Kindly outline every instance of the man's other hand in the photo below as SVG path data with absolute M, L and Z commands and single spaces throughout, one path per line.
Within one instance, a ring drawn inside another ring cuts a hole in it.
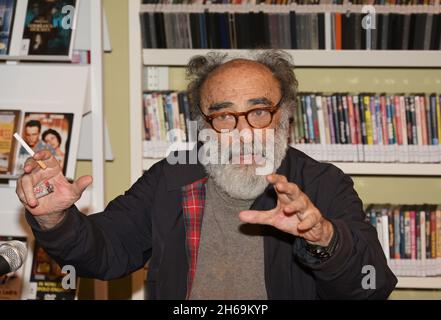
M 50 225 L 54 225 L 62 219 L 64 211 L 73 205 L 81 196 L 83 192 L 92 182 L 92 176 L 83 176 L 71 184 L 63 174 L 61 167 L 57 159 L 53 156 L 49 150 L 44 150 L 35 154 L 34 157 L 28 158 L 24 166 L 24 172 L 17 182 L 16 192 L 20 200 L 28 211 L 37 218 L 40 223 L 47 221 L 51 221 Z M 33 189 L 40 184 L 48 182 L 54 187 L 54 192 L 37 200 Z M 41 169 L 37 161 L 43 161 L 47 167 L 45 170 Z
M 326 219 L 314 205 L 306 194 L 304 194 L 296 184 L 287 181 L 286 177 L 276 174 L 272 174 L 267 177 L 268 182 L 273 185 L 278 197 L 277 204 L 274 209 L 267 211 L 261 211 L 249 210 L 240 212 L 239 216 L 242 221 L 248 223 L 270 225 L 280 230 L 303 238 L 310 243 L 316 245 L 327 246 L 332 238 L 334 232 L 332 223 Z

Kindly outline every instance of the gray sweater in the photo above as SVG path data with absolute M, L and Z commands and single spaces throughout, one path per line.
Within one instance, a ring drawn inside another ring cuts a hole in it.
M 242 200 L 232 198 L 216 185 L 212 179 L 208 179 L 207 183 L 206 198 L 196 270 L 190 299 L 248 299 L 252 300 L 261 299 L 267 299 L 264 277 L 264 261 L 263 240 L 261 226 L 245 224 L 241 222 L 238 215 L 240 211 L 249 209 L 254 200 Z

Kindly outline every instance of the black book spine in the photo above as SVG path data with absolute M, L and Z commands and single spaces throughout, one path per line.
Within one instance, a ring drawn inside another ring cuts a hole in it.
M 384 14 L 381 13 L 377 15 L 376 20 L 376 37 L 377 35 L 376 43 L 376 47 L 371 49 L 381 50 L 381 46 L 383 35 L 382 29 L 383 25 Z
M 318 13 L 318 35 L 319 39 L 318 44 L 319 42 L 319 49 L 324 50 L 325 48 L 325 14 L 323 13 Z
M 352 28 L 352 26 L 350 24 L 350 20 L 348 14 L 342 14 L 341 17 L 342 38 L 342 50 L 351 49 L 350 42 L 350 31 Z
M 167 48 L 167 39 L 165 29 L 164 14 L 163 12 L 159 12 L 159 32 L 161 39 L 161 47 L 159 48 Z
M 190 22 L 190 26 L 192 42 L 192 47 L 195 49 L 199 49 L 201 48 L 199 19 L 198 14 L 196 13 L 189 13 Z
M 424 48 L 424 41 L 425 35 L 424 37 L 425 31 L 425 24 L 427 16 L 426 14 L 417 14 L 414 41 L 414 49 L 419 50 L 423 50 Z
M 244 49 L 243 37 L 242 20 L 243 14 L 241 13 L 235 13 L 235 22 L 236 36 L 237 48 L 240 49 Z
M 415 49 L 414 44 L 415 40 L 415 36 L 419 36 L 415 34 L 416 30 L 416 18 L 417 14 L 412 13 L 411 16 L 410 20 L 409 37 L 408 50 L 412 50 Z
M 215 31 L 212 26 L 212 18 L 213 20 L 212 14 L 207 10 L 206 9 L 204 13 L 205 19 L 206 30 L 207 44 L 207 48 L 211 49 L 215 48 L 215 38 L 214 40 L 215 35 L 214 33 Z
M 251 13 L 244 13 L 242 17 L 242 22 L 241 26 L 243 30 L 243 36 L 244 48 L 247 49 L 251 49 L 252 47 L 252 38 L 251 33 L 252 33 L 250 21 L 251 19 Z
M 291 37 L 291 48 L 294 49 L 298 49 L 297 45 L 296 32 L 296 15 L 295 11 L 290 11 L 290 23 L 291 33 L 290 31 Z
M 148 13 L 141 13 L 140 16 L 141 29 L 142 39 L 142 45 L 143 49 L 150 48 L 148 42 L 147 38 L 148 38 L 147 30 L 146 25 L 148 25 Z
M 261 15 L 262 23 L 262 29 L 263 47 L 266 48 L 270 48 L 270 32 L 269 17 L 267 13 L 262 12 L 258 13 Z
M 365 112 L 364 108 L 363 95 L 359 95 L 358 98 L 358 104 L 360 119 L 360 124 L 361 136 L 362 144 L 365 145 L 367 144 L 367 139 L 366 120 Z
M 339 115 L 338 108 L 337 95 L 333 95 L 332 98 L 332 108 L 333 118 L 334 130 L 334 134 L 336 142 L 336 144 L 338 144 L 342 143 L 340 134 L 340 130 L 339 126 L 340 126 L 338 113 Z
M 345 127 L 346 127 L 345 120 L 344 110 L 343 106 L 342 95 L 340 94 L 337 95 L 338 116 L 338 123 L 340 135 L 340 143 L 345 144 L 347 144 L 347 141 L 346 136 L 347 138 Z
M 432 33 L 431 37 L 430 50 L 438 50 L 440 49 L 441 29 L 441 13 L 437 14 L 433 14 L 432 28 Z

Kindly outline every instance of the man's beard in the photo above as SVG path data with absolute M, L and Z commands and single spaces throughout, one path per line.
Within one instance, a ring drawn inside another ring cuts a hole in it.
M 218 164 L 214 163 L 208 163 L 204 164 L 205 169 L 209 177 L 213 179 L 217 186 L 233 198 L 238 199 L 249 200 L 256 199 L 259 195 L 263 193 L 268 184 L 266 179 L 266 175 L 260 175 L 256 174 L 256 170 L 263 167 L 262 163 L 256 164 L 231 164 L 232 153 L 229 147 L 222 151 L 219 146 L 219 159 L 230 159 L 230 164 L 222 164 L 219 160 Z M 273 162 L 273 173 L 279 168 L 286 154 L 288 146 L 289 129 L 288 131 L 289 124 L 288 120 L 282 121 L 274 131 L 274 143 L 274 150 L 274 154 L 264 154 L 265 162 Z M 245 155 L 253 153 L 253 148 L 252 144 L 242 144 L 240 153 Z M 216 148 L 215 144 L 220 145 L 220 142 L 209 140 L 203 145 L 209 148 Z M 263 146 L 263 150 L 268 149 Z

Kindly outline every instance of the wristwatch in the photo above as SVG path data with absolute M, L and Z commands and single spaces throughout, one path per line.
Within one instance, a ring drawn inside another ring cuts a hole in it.
M 338 246 L 339 242 L 339 234 L 337 229 L 333 223 L 334 231 L 333 235 L 328 246 L 323 246 L 310 244 L 306 241 L 306 250 L 308 254 L 323 261 L 324 261 L 330 258 L 335 252 Z

